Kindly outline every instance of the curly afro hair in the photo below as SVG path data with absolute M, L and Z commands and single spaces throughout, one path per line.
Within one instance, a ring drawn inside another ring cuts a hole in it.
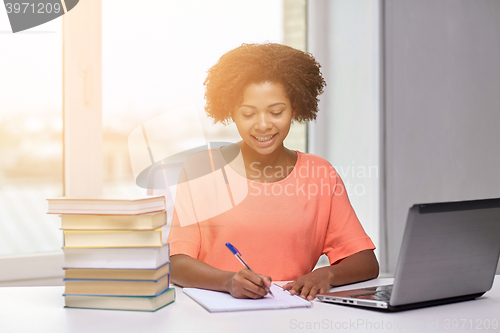
M 208 74 L 204 83 L 206 104 L 205 109 L 208 115 L 216 122 L 227 124 L 231 118 L 231 113 L 236 105 L 242 98 L 244 89 L 252 83 L 272 82 L 282 84 L 291 102 L 292 108 L 296 112 L 294 120 L 301 122 L 315 119 L 318 111 L 318 98 L 326 84 L 320 71 L 320 65 L 311 54 L 281 44 L 267 43 L 265 44 L 243 44 L 239 47 L 224 54 L 215 65 L 208 70 Z

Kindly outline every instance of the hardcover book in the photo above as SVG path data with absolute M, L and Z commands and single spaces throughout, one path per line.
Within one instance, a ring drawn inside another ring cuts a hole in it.
M 166 211 L 159 211 L 161 212 L 136 215 L 79 215 L 67 214 L 61 215 L 61 228 L 65 230 L 145 230 L 153 230 L 166 224 Z
M 144 247 L 128 248 L 124 247 L 118 248 L 64 248 L 64 268 L 79 268 L 102 269 L 156 269 L 169 262 L 169 243 L 159 247 Z
M 64 279 L 65 285 L 65 295 L 72 294 L 97 295 L 109 296 L 110 295 L 135 296 L 157 296 L 169 287 L 169 274 L 168 274 L 157 280 L 82 280 Z
M 83 279 L 112 280 L 157 280 L 170 273 L 170 267 L 169 263 L 167 263 L 157 269 L 96 269 L 72 268 L 64 269 L 65 279 L 74 279 L 79 280 Z
M 78 198 L 74 197 L 65 197 L 48 199 L 48 214 L 81 214 L 120 215 L 135 215 L 156 212 L 165 210 L 166 206 L 165 197 L 161 195 L 157 196 L 135 197 L 114 197 L 110 196 L 82 197 Z
M 64 248 L 85 248 L 106 247 L 110 248 L 117 247 L 159 247 L 164 245 L 162 241 L 162 227 L 154 230 L 118 230 L 114 231 L 104 230 L 64 230 Z
M 159 295 L 152 297 L 112 296 L 97 296 L 75 295 L 68 295 L 64 296 L 65 300 L 65 307 L 70 308 L 85 308 L 96 309 L 119 310 L 142 311 L 149 311 L 151 312 L 156 311 L 175 301 L 175 288 L 169 288 Z

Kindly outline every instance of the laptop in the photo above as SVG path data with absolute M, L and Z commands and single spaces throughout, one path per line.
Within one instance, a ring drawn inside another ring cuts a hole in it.
M 373 308 L 385 311 L 397 311 L 475 299 L 491 289 L 500 255 L 500 198 L 480 200 L 412 205 L 409 211 L 400 253 L 396 268 L 393 284 L 381 286 L 318 294 L 317 298 L 322 301 L 360 307 Z

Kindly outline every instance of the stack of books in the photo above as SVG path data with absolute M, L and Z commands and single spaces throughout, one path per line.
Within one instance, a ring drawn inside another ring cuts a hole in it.
M 61 222 L 64 235 L 64 259 L 65 307 L 104 309 L 149 311 L 155 311 L 175 301 L 175 290 L 169 287 L 170 281 L 169 247 L 166 241 L 167 236 L 163 230 L 166 222 L 165 199 L 162 195 L 129 199 L 119 198 L 66 198 L 48 199 L 49 207 L 48 213 L 61 214 Z

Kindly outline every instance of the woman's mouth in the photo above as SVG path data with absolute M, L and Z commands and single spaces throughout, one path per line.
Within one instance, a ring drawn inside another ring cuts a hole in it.
M 274 142 L 274 138 L 275 138 L 277 134 L 275 132 L 275 134 L 263 136 L 252 136 L 256 141 L 257 145 L 261 147 L 266 147 L 270 145 Z
M 271 136 L 261 137 L 254 137 L 260 142 L 265 142 L 271 140 L 274 135 L 269 135 Z

